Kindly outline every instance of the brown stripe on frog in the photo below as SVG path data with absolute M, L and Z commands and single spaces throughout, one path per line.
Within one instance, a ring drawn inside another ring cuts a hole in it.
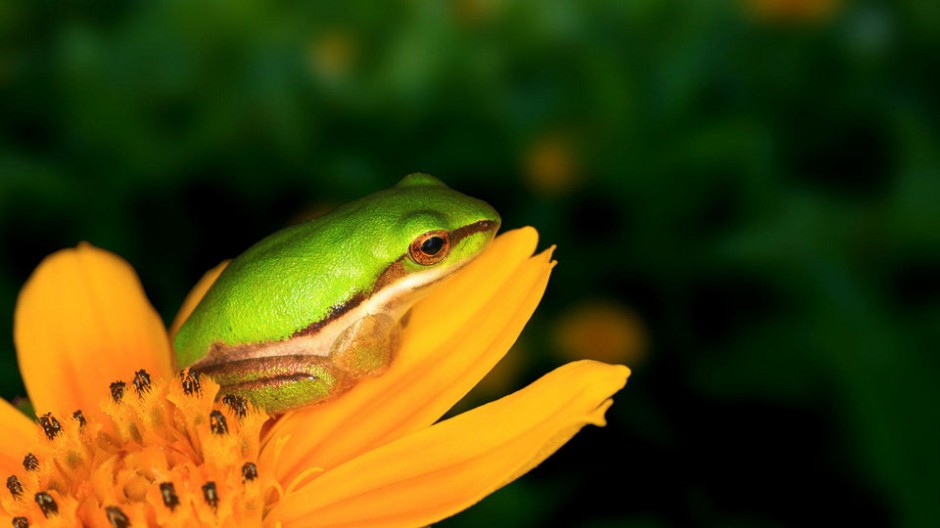
M 327 325 L 361 304 L 367 297 L 360 291 L 343 303 L 332 306 L 324 317 L 317 321 L 293 333 L 291 338 L 314 334 Z M 393 266 L 394 264 L 385 270 L 386 272 Z M 385 271 L 380 278 L 385 275 Z
M 386 268 L 378 277 L 369 295 L 359 292 L 345 302 L 331 307 L 326 316 L 319 320 L 293 333 L 289 339 L 313 335 L 317 334 L 323 328 L 360 305 L 375 293 L 396 282 L 401 278 L 407 275 L 407 271 L 402 263 L 406 256 L 402 256 Z
M 498 222 L 487 220 L 482 220 L 471 224 L 467 225 L 452 231 L 450 234 L 451 238 L 451 245 L 454 246 L 463 239 L 474 234 L 490 230 L 499 225 Z
M 206 372 L 214 365 L 261 357 L 268 357 L 278 355 L 324 355 L 322 354 L 313 354 L 305 349 L 304 340 L 299 338 L 308 338 L 314 336 L 329 324 L 359 306 L 367 297 L 361 293 L 357 293 L 346 302 L 331 307 L 325 318 L 295 332 L 288 338 L 282 340 L 230 345 L 220 342 L 212 343 L 206 356 L 195 362 L 192 366 L 202 372 Z M 263 354 L 264 349 L 278 348 L 279 352 L 275 354 Z

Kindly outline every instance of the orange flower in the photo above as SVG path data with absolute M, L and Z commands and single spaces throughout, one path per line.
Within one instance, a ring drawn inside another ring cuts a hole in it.
M 577 187 L 582 178 L 578 147 L 569 134 L 554 132 L 538 138 L 529 148 L 524 157 L 524 174 L 528 183 L 533 190 L 549 195 L 557 195 L 566 193 Z
M 611 395 L 624 386 L 629 369 L 591 361 L 568 363 L 514 394 L 444 421 L 437 421 L 505 355 L 538 304 L 553 266 L 550 250 L 532 257 L 538 234 L 528 227 L 501 235 L 475 262 L 451 278 L 414 309 L 399 355 L 385 374 L 365 380 L 335 401 L 290 412 L 273 421 L 236 398 L 217 399 L 218 385 L 188 372 L 173 374 L 168 336 L 129 265 L 114 255 L 86 244 L 53 254 L 43 261 L 20 293 L 15 318 L 15 338 L 20 367 L 30 397 L 40 417 L 39 427 L 5 402 L 0 402 L 0 421 L 7 437 L 0 450 L 0 468 L 7 476 L 7 492 L 0 494 L 0 523 L 16 526 L 423 526 L 460 512 L 543 461 L 586 424 L 603 425 Z M 183 320 L 220 271 L 221 267 L 208 273 L 187 300 L 177 321 Z
M 636 314 L 626 307 L 615 302 L 602 300 L 588 300 L 577 305 L 566 311 L 554 327 L 553 340 L 561 355 L 570 359 L 594 359 L 606 362 L 621 362 L 635 364 L 643 359 L 647 347 L 645 330 L 642 322 Z

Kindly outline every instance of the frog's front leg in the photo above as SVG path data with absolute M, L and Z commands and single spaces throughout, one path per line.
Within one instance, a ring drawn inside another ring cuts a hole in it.
M 374 376 L 382 373 L 386 370 L 400 347 L 402 328 L 408 317 L 394 318 L 387 314 L 379 314 L 367 315 L 353 322 L 342 332 L 333 344 L 330 355 L 332 363 L 356 379 L 367 376 Z
M 326 357 L 309 355 L 284 355 L 278 356 L 243 359 L 201 367 L 197 371 L 210 377 L 221 386 L 220 394 L 241 396 L 271 413 L 276 414 L 290 409 L 324 401 L 347 390 L 353 381 L 350 376 Z

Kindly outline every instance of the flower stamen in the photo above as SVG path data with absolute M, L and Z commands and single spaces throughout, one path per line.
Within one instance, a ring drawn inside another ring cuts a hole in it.
M 130 525 L 130 521 L 121 509 L 116 506 L 107 506 L 105 509 L 108 520 L 113 528 L 128 528 Z
M 224 435 L 228 433 L 228 428 L 226 420 L 223 414 L 217 410 L 213 410 L 210 414 L 210 429 L 213 434 L 220 435 Z
M 58 505 L 51 495 L 46 491 L 36 493 L 35 500 L 41 511 L 46 518 L 58 514 Z
M 133 384 L 139 398 L 142 398 L 144 394 L 150 392 L 151 388 L 151 377 L 145 370 L 141 369 L 136 372 L 133 380 Z
M 180 372 L 181 385 L 184 393 L 188 396 L 198 395 L 201 391 L 199 376 L 198 372 L 187 369 Z
M 246 416 L 249 409 L 248 401 L 246 398 L 229 394 L 222 397 L 222 402 L 230 408 L 239 420 Z
M 257 467 L 254 463 L 250 462 L 246 462 L 242 467 L 242 472 L 243 482 L 252 481 L 256 479 L 258 475 Z
M 175 490 L 175 488 L 172 482 L 164 482 L 159 485 L 160 491 L 164 505 L 172 511 L 178 506 L 180 502 Z
M 205 500 L 208 505 L 214 509 L 217 509 L 218 507 L 219 498 L 215 482 L 209 481 L 202 486 L 203 495 Z
M 74 411 L 72 415 L 74 419 L 78 422 L 80 431 L 83 431 L 85 427 L 87 422 L 81 410 Z
M 61 424 L 59 422 L 51 413 L 47 413 L 37 419 L 48 439 L 52 440 L 62 432 Z
M 124 394 L 124 390 L 126 385 L 124 381 L 117 381 L 110 384 L 110 391 L 112 399 L 115 403 L 120 403 L 123 398 Z
M 36 471 L 39 467 L 39 463 L 37 458 L 31 453 L 27 453 L 24 458 L 23 463 L 24 468 L 28 471 Z
M 8 477 L 6 485 L 11 494 L 13 498 L 19 498 L 23 493 L 23 486 L 22 484 L 16 475 L 12 475 Z

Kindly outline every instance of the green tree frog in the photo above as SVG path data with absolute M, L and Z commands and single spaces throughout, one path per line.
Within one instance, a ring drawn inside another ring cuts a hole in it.
M 175 357 L 179 368 L 191 368 L 214 379 L 221 387 L 221 393 L 244 397 L 273 414 L 334 398 L 351 388 L 362 377 L 380 375 L 394 359 L 409 309 L 438 283 L 478 256 L 493 238 L 502 221 L 496 211 L 483 201 L 458 193 L 427 174 L 411 174 L 392 187 L 344 205 L 322 217 L 281 230 L 254 245 L 227 265 L 174 337 Z

